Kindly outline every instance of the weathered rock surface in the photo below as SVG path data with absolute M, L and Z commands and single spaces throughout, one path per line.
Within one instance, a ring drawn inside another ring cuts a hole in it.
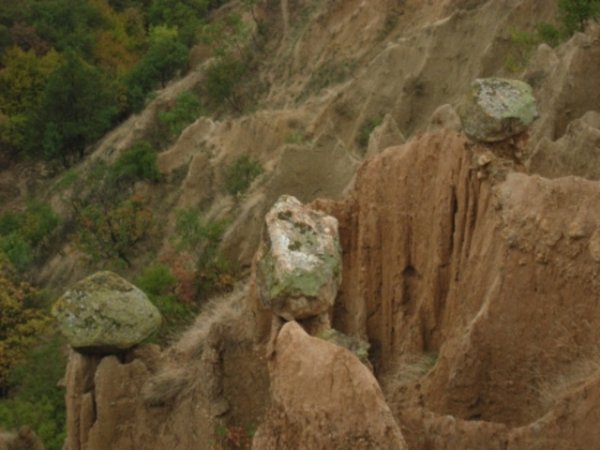
M 401 450 L 406 448 L 401 432 L 385 402 L 377 381 L 365 366 L 348 350 L 309 335 L 294 321 L 284 325 L 277 337 L 275 357 L 270 366 L 272 407 L 264 423 L 259 427 L 253 442 L 253 448 L 258 450 L 301 449 L 327 449 L 331 450 L 364 449 L 380 449 Z
M 34 432 L 28 427 L 22 427 L 16 432 L 2 432 L 0 429 L 0 450 L 44 450 L 43 444 Z
M 247 326 L 247 316 L 242 314 L 242 292 L 235 291 L 226 299 L 208 305 L 195 324 L 170 348 L 161 352 L 157 345 L 143 344 L 116 355 L 84 354 L 71 349 L 65 378 L 67 415 L 67 450 L 212 450 L 217 442 L 216 429 L 232 426 L 248 429 L 260 422 L 268 403 L 268 375 L 263 351 L 255 347 Z
M 466 135 L 475 140 L 486 142 L 495 142 L 507 139 L 523 132 L 531 125 L 538 115 L 536 104 L 532 89 L 528 84 L 521 81 L 496 78 L 488 78 L 486 79 L 477 79 L 472 83 L 470 91 L 459 105 L 458 110 L 462 123 L 462 128 Z
M 460 117 L 453 106 L 449 104 L 445 104 L 436 109 L 431 116 L 428 131 L 435 131 L 441 129 L 445 129 L 459 132 L 462 128 L 462 126 Z
M 386 114 L 381 124 L 374 129 L 369 138 L 367 150 L 365 157 L 370 157 L 375 155 L 387 148 L 393 146 L 397 146 L 403 144 L 406 140 L 393 117 L 389 114 Z
M 307 318 L 324 313 L 333 306 L 341 279 L 341 250 L 339 242 L 336 219 L 323 213 L 302 205 L 298 200 L 290 196 L 282 196 L 265 217 L 266 226 L 262 243 L 257 256 L 257 279 L 260 298 L 264 307 L 287 320 Z
M 57 320 L 61 331 L 72 347 L 86 351 L 105 353 L 127 349 L 141 342 L 159 327 L 161 322 L 160 313 L 141 290 L 112 272 L 104 271 L 92 275 L 78 282 L 53 304 L 52 312 Z
M 419 137 L 399 148 L 393 148 L 365 163 L 359 172 L 353 194 L 344 202 L 317 202 L 315 206 L 336 216 L 340 224 L 340 238 L 344 252 L 344 276 L 333 317 L 333 326 L 347 334 L 369 337 L 375 369 L 396 381 L 383 385 L 387 401 L 399 422 L 408 427 L 405 436 L 411 449 L 500 448 L 531 449 L 534 441 L 541 448 L 593 448 L 596 434 L 591 428 L 571 446 L 576 422 L 586 429 L 597 417 L 590 409 L 597 391 L 596 374 L 600 339 L 600 317 L 597 313 L 600 271 L 596 258 L 600 225 L 600 185 L 596 182 L 570 176 L 553 180 L 507 171 L 500 158 L 493 158 L 483 169 L 496 175 L 482 179 L 475 163 L 488 148 L 469 142 L 459 134 L 445 131 Z M 412 381 L 405 381 L 415 355 L 437 353 L 437 363 Z M 570 407 L 578 418 L 563 419 Z M 557 387 L 542 394 L 541 385 Z M 566 406 L 564 395 L 572 398 Z M 439 440 L 431 435 L 436 430 Z
M 582 177 L 593 180 L 600 180 L 600 113 L 593 111 L 589 111 L 580 118 L 569 124 L 564 135 L 556 141 L 545 138 L 538 143 L 529 161 L 529 171 L 548 178 L 556 178 L 570 175 Z

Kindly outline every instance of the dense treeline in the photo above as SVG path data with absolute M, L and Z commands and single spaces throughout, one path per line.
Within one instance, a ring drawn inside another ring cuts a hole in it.
M 59 159 L 66 166 L 81 158 L 86 147 L 119 121 L 141 108 L 148 93 L 186 68 L 189 47 L 195 43 L 199 28 L 210 9 L 220 5 L 223 0 L 14 0 L 0 8 L 0 156 L 6 161 L 25 156 Z

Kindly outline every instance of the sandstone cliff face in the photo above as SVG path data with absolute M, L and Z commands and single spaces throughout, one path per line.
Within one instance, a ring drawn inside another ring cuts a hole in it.
M 385 394 L 401 423 L 421 409 L 467 421 L 482 421 L 509 426 L 529 424 L 551 410 L 541 423 L 512 435 L 502 426 L 492 427 L 492 435 L 502 429 L 514 448 L 529 448 L 520 443 L 531 430 L 552 424 L 556 438 L 567 439 L 570 424 L 556 424 L 554 402 L 573 389 L 584 381 L 573 376 L 550 398 L 542 398 L 543 390 L 582 362 L 597 360 L 598 330 L 597 302 L 600 285 L 595 241 L 600 231 L 600 184 L 572 177 L 550 180 L 506 169 L 506 161 L 495 158 L 486 148 L 471 144 L 459 134 L 443 132 L 420 137 L 401 147 L 391 148 L 366 163 L 359 171 L 353 196 L 343 203 L 317 202 L 317 206 L 338 217 L 344 256 L 344 278 L 334 315 L 334 326 L 347 333 L 366 336 L 375 350 L 374 363 L 384 381 Z M 436 365 L 416 381 L 406 381 L 406 369 L 417 356 L 430 352 L 437 354 Z M 463 431 L 470 426 L 453 423 L 444 427 Z M 414 428 L 410 427 L 409 447 L 415 444 Z
M 259 111 L 242 117 L 197 120 L 158 158 L 169 187 L 149 192 L 152 201 L 166 210 L 164 236 L 174 230 L 175 210 L 203 205 L 207 218 L 234 217 L 222 249 L 246 266 L 254 255 L 266 211 L 280 194 L 291 194 L 306 202 L 323 196 L 312 205 L 338 218 L 343 252 L 343 282 L 331 314 L 334 327 L 348 335 L 369 340 L 371 361 L 388 405 L 410 449 L 427 450 L 485 449 L 590 449 L 597 445 L 600 395 L 600 314 L 600 187 L 597 172 L 586 163 L 597 158 L 600 26 L 578 35 L 556 50 L 541 45 L 523 76 L 533 85 L 541 116 L 526 139 L 487 146 L 472 143 L 458 132 L 452 108 L 437 112 L 433 125 L 445 123 L 452 129 L 420 134 L 440 104 L 455 103 L 475 77 L 503 74 L 511 26 L 526 26 L 528 21 L 548 20 L 554 13 L 545 0 L 405 2 L 351 0 L 342 2 L 275 2 L 269 19 L 278 24 L 268 78 L 271 87 Z M 255 427 L 264 421 L 272 398 L 283 398 L 275 385 L 271 393 L 265 343 L 272 331 L 269 313 L 258 308 L 254 285 L 239 293 L 199 316 L 195 326 L 161 356 L 136 353 L 82 362 L 76 353 L 71 359 L 68 378 L 69 450 L 211 449 L 219 426 Z M 222 192 L 224 167 L 240 154 L 251 154 L 263 163 L 266 173 L 245 198 L 235 201 Z M 95 157 L 114 157 L 151 124 L 151 109 L 108 136 L 99 146 Z M 74 260 L 59 256 L 40 277 L 57 281 L 82 270 Z M 360 166 L 364 152 L 356 140 L 366 122 L 379 116 L 386 118 L 366 152 L 373 157 Z M 200 81 L 202 68 L 160 94 L 159 103 Z M 264 440 L 256 440 L 255 449 L 276 445 L 277 422 L 265 421 Z M 581 163 L 573 164 L 571 149 L 581 149 Z M 293 21 L 304 10 L 307 21 Z M 321 87 L 319 77 L 333 81 Z M 313 50 L 327 42 L 320 54 Z M 306 426 L 322 426 L 307 419 Z
M 513 170 L 513 162 L 495 155 L 511 149 L 476 145 L 457 132 L 444 130 L 420 136 L 401 147 L 392 147 L 365 163 L 358 173 L 355 188 L 344 202 L 318 201 L 312 205 L 338 217 L 343 254 L 343 283 L 333 311 L 333 326 L 347 334 L 367 338 L 372 347 L 371 359 L 387 400 L 410 449 L 494 448 L 515 450 L 535 448 L 590 448 L 596 437 L 599 357 L 598 294 L 600 290 L 600 183 L 572 177 L 551 180 Z M 208 448 L 216 424 L 261 423 L 269 401 L 264 347 L 252 344 L 253 310 L 241 308 L 234 316 L 213 319 L 212 331 L 201 339 L 190 337 L 170 351 L 154 374 L 129 375 L 138 366 L 104 358 L 95 371 L 95 423 L 84 437 L 105 443 L 91 448 Z M 274 351 L 280 365 L 272 375 L 272 400 L 279 406 L 287 394 L 277 374 L 292 374 L 296 366 L 281 348 L 281 360 Z M 271 418 L 254 448 L 278 448 L 278 422 Z M 179 366 L 186 374 L 179 384 L 163 375 Z M 415 362 L 427 354 L 436 355 L 428 366 L 417 368 Z M 175 395 L 151 396 L 166 387 L 175 382 Z M 115 382 L 118 387 L 126 379 L 129 392 L 101 388 Z M 307 415 L 302 430 L 320 426 Z M 101 414 L 118 403 L 127 410 Z M 240 296 L 237 301 L 253 301 L 251 293 Z M 86 406 L 85 394 L 79 404 Z

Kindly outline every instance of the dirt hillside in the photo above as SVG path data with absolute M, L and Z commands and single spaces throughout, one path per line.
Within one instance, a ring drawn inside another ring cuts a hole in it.
M 554 20 L 557 11 L 545 0 L 418 0 L 259 1 L 256 11 L 270 31 L 255 81 L 265 87 L 247 113 L 200 117 L 158 156 L 164 181 L 158 185 L 138 185 L 159 218 L 160 232 L 133 264 L 140 267 L 161 257 L 170 247 L 178 210 L 198 207 L 205 219 L 229 219 L 221 250 L 249 275 L 266 213 L 279 195 L 290 194 L 338 218 L 343 252 L 343 282 L 331 316 L 335 329 L 370 342 L 370 363 L 387 404 L 377 408 L 391 413 L 403 436 L 393 435 L 411 450 L 505 449 L 590 449 L 599 448 L 600 356 L 600 191 L 599 172 L 600 26 L 594 25 L 553 49 L 544 44 L 524 49 L 510 37 L 515 29 L 533 30 L 537 22 Z M 211 449 L 225 440 L 224 432 L 254 429 L 263 423 L 273 400 L 285 390 L 271 391 L 271 379 L 286 387 L 278 375 L 295 373 L 267 352 L 271 316 L 257 308 L 256 287 L 251 278 L 239 283 L 233 293 L 207 302 L 194 325 L 166 350 L 146 345 L 122 355 L 101 358 L 71 353 L 67 375 L 68 450 Z M 528 81 L 534 89 L 540 115 L 526 136 L 490 146 L 473 143 L 459 132 L 453 108 L 474 78 L 503 75 Z M 157 110 L 181 92 L 201 85 L 208 60 L 202 58 L 186 77 L 172 82 L 138 116 L 132 117 L 98 143 L 89 159 L 74 169 L 83 173 L 95 158 L 113 160 L 134 142 L 152 131 Z M 68 244 L 37 274 L 38 282 L 63 287 L 94 270 L 95 266 Z M 258 159 L 265 171 L 243 196 L 235 198 L 224 189 L 227 166 L 242 154 Z M 0 179 L 17 201 L 31 192 L 47 191 L 46 199 L 67 218 L 69 212 L 51 186 L 52 174 L 27 182 L 5 172 Z M 302 432 L 285 436 L 300 447 Z M 339 386 L 342 397 L 353 390 Z

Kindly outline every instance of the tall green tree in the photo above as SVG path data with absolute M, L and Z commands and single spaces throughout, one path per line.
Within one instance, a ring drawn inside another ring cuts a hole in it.
M 116 112 L 116 102 L 108 82 L 101 71 L 90 65 L 74 54 L 70 53 L 63 64 L 53 73 L 48 82 L 41 103 L 38 119 L 38 123 L 41 134 L 40 139 L 45 157 L 51 158 L 60 158 L 67 167 L 75 156 L 80 160 L 85 153 L 85 148 L 96 140 L 111 126 L 111 120 Z
M 0 124 L 0 146 L 12 155 L 24 149 L 27 136 L 31 134 L 32 120 L 40 105 L 40 101 L 50 76 L 60 63 L 59 55 L 52 50 L 42 57 L 36 55 L 33 50 L 25 51 L 18 47 L 13 47 L 6 51 L 1 60 L 3 67 L 0 71 L 0 111 L 5 118 Z

